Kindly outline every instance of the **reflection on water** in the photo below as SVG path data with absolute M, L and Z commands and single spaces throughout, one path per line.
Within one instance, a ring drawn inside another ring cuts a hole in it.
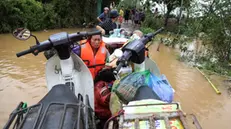
M 172 49 L 161 45 L 160 52 L 156 51 L 157 46 L 153 45 L 150 49 L 150 56 L 156 62 L 160 69 L 161 73 L 165 74 L 169 81 L 176 91 L 175 96 L 175 101 L 179 101 L 182 105 L 183 110 L 188 113 L 194 113 L 198 118 L 201 124 L 204 129 L 230 129 L 231 127 L 229 123 L 231 120 L 231 110 L 230 112 L 231 103 L 224 86 L 219 87 L 222 93 L 221 95 L 217 95 L 213 90 L 209 84 L 197 70 L 186 65 L 176 60 L 176 52 Z M 1 104 L 0 109 L 0 127 L 1 129 L 7 120 L 10 113 L 20 101 L 24 101 L 31 105 L 37 102 L 47 93 L 45 77 L 45 66 L 46 60 L 42 53 L 41 53 L 36 57 L 30 54 L 19 58 L 16 57 L 16 53 L 29 48 L 30 46 L 35 44 L 35 40 L 32 38 L 26 41 L 20 41 L 16 39 L 10 34 L 0 35 L 0 69 L 0 100 Z M 73 29 L 55 30 L 45 32 L 35 32 L 34 35 L 36 35 L 40 41 L 46 40 L 49 35 L 63 31 L 71 32 L 82 31 L 82 30 Z M 217 80 L 222 80 L 222 78 L 214 77 Z M 221 85 L 217 81 L 217 85 Z

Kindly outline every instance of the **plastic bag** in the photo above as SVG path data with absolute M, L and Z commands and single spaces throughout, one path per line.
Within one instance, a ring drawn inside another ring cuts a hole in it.
M 145 62 L 144 62 L 140 64 L 138 64 L 134 63 L 134 71 L 137 72 L 145 71 Z
M 174 91 L 173 89 L 163 74 L 161 78 L 160 78 L 156 76 L 153 74 L 151 74 L 149 82 L 149 85 L 148 86 L 152 88 L 152 89 L 159 97 L 162 101 L 169 102 L 169 103 L 173 101 L 174 95 Z
M 122 103 L 121 103 L 119 98 L 118 97 L 114 92 L 111 92 L 111 95 L 109 105 L 110 110 L 112 115 L 114 115 L 119 112 L 122 108 Z
M 119 81 L 121 82 L 117 82 L 113 84 L 113 86 L 112 91 L 116 93 L 116 94 L 122 102 L 126 104 L 131 101 L 132 101 L 135 96 L 136 92 L 140 86 L 148 86 L 157 94 L 160 99 L 161 100 L 167 102 L 172 102 L 174 93 L 173 89 L 163 74 L 160 78 L 156 76 L 148 70 L 144 70 L 146 71 L 136 72 L 132 73 L 127 76 L 126 76 Z
M 149 79 L 150 73 L 150 71 L 144 71 L 140 72 L 134 72 L 124 77 L 118 82 L 114 83 L 113 86 L 112 91 L 116 93 L 116 94 L 122 102 L 126 104 L 131 101 L 132 101 L 135 95 L 138 88 L 142 86 L 148 86 Z

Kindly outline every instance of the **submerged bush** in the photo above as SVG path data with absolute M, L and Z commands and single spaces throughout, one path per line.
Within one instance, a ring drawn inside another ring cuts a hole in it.
M 144 34 L 153 33 L 154 31 L 155 30 L 151 28 L 141 27 L 140 29 Z

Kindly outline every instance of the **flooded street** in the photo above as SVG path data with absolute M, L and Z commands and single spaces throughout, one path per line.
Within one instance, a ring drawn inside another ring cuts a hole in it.
M 160 47 L 160 52 L 156 52 L 157 45 L 150 46 L 150 56 L 157 64 L 162 74 L 165 74 L 171 84 L 175 90 L 175 100 L 180 102 L 184 111 L 189 114 L 194 113 L 199 120 L 200 123 L 204 129 L 230 129 L 231 127 L 229 123 L 231 120 L 231 102 L 225 86 L 220 83 L 223 79 L 223 78 L 214 77 L 216 81 L 214 83 L 222 93 L 221 95 L 217 95 L 208 82 L 196 69 L 188 66 L 183 63 L 176 60 L 176 51 L 170 48 L 163 46 Z M 16 39 L 10 34 L 2 34 L 0 37 L 0 90 L 0 128 L 2 128 L 7 120 L 10 113 L 17 105 L 20 101 L 27 102 L 29 106 L 36 103 L 47 93 L 45 75 L 45 66 L 46 60 L 42 52 L 37 57 L 31 54 L 18 58 L 16 57 L 16 53 L 26 49 L 35 44 L 35 40 L 32 38 L 26 41 L 21 41 Z M 57 32 L 66 31 L 70 33 L 83 30 L 73 29 L 64 29 L 62 30 L 53 30 L 46 32 L 36 32 L 34 33 L 40 41 L 48 39 L 48 36 Z

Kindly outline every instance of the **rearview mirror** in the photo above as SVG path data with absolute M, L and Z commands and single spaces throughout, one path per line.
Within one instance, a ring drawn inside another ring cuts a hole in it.
M 116 49 L 114 52 L 115 56 L 118 58 L 122 57 L 123 53 L 124 52 L 120 49 Z
M 28 29 L 24 28 L 18 28 L 13 31 L 13 36 L 18 39 L 21 40 L 26 40 L 30 38 L 31 34 L 31 33 Z

